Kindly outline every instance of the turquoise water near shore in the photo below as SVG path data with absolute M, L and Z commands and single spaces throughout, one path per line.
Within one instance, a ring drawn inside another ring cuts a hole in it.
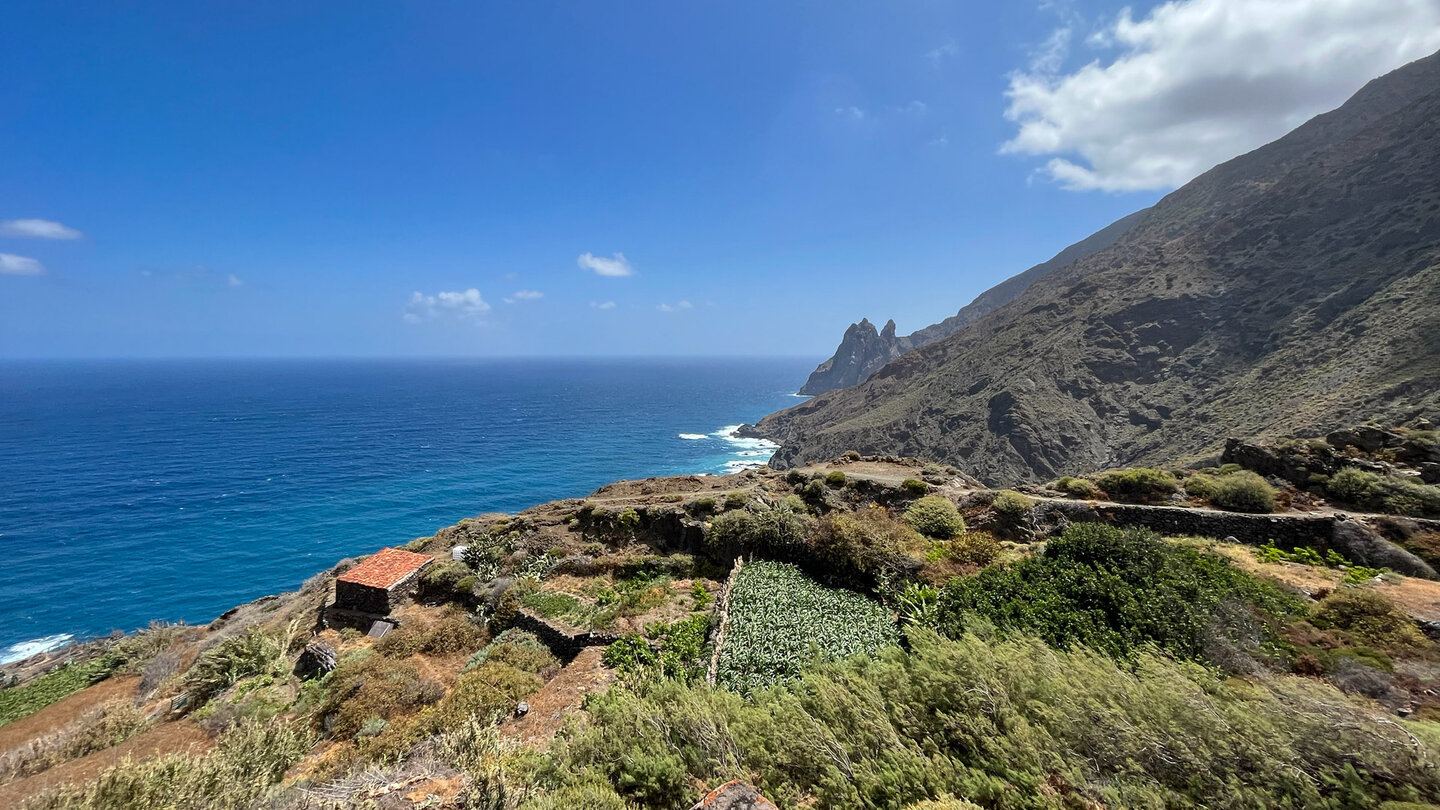
M 582 496 L 616 479 L 691 473 L 723 473 L 766 461 L 773 447 L 728 436 L 733 427 L 798 402 L 794 396 L 814 359 L 97 361 L 6 361 L 0 365 L 0 657 L 12 658 L 76 638 L 141 627 L 151 620 L 205 622 L 236 604 L 295 586 L 341 558 L 408 541 L 480 512 L 518 510 L 546 500 Z

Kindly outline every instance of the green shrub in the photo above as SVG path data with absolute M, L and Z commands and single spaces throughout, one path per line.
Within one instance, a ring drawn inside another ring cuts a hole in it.
M 1249 471 L 1242 471 L 1221 477 L 1215 483 L 1206 499 L 1219 508 L 1231 511 L 1254 513 L 1270 513 L 1276 510 L 1276 490 L 1259 475 Z M 1191 490 L 1187 480 L 1187 491 Z
M 489 661 L 506 664 L 518 670 L 547 678 L 560 668 L 560 663 L 547 646 L 532 633 L 512 627 L 497 637 L 487 646 L 473 655 L 467 662 L 464 671 L 468 672 Z
M 360 660 L 340 664 L 326 679 L 324 695 L 316 711 L 315 720 L 317 728 L 322 727 L 326 718 L 330 718 L 330 735 L 337 739 L 353 739 L 373 717 L 389 721 L 410 714 L 441 699 L 445 693 L 444 687 L 436 681 L 422 676 L 414 664 L 381 656 L 371 656 Z
M 989 532 L 970 532 L 955 538 L 949 543 L 949 556 L 961 563 L 982 567 L 988 565 L 1000 554 L 1000 542 Z
M 463 613 L 455 612 L 433 619 L 415 617 L 388 633 L 375 644 L 374 649 L 381 654 L 393 658 L 405 658 L 421 653 L 440 656 L 472 652 L 485 644 L 487 637 L 485 630 L 471 622 Z
M 946 497 L 938 495 L 924 496 L 913 503 L 904 513 L 904 520 L 911 526 L 923 535 L 939 539 L 948 539 L 965 531 L 965 524 L 955 504 Z
M 808 532 L 808 518 L 791 504 L 782 502 L 772 506 L 724 512 L 712 520 L 706 541 L 713 547 L 727 550 L 755 550 L 760 551 L 782 549 L 803 542 Z
M 1011 518 L 1016 518 L 1027 514 L 1036 506 L 1036 502 L 1031 498 L 1014 490 L 1002 490 L 994 498 L 991 505 L 999 514 Z
M 969 634 L 952 641 L 912 629 L 908 651 L 893 647 L 873 658 L 819 665 L 780 689 L 756 690 L 746 699 L 726 691 L 662 680 L 594 695 L 587 703 L 588 723 L 572 728 L 552 751 L 557 774 L 598 775 L 641 808 L 684 808 L 696 799 L 693 785 L 715 785 L 742 774 L 781 807 L 902 809 L 949 793 L 992 808 L 1375 807 L 1385 800 L 1440 801 L 1440 763 L 1427 743 L 1321 682 L 1290 676 L 1241 681 L 1143 649 L 1129 665 L 1082 648 L 1059 652 L 1024 634 L 993 641 Z
M 1412 515 L 1429 515 L 1440 514 L 1440 488 L 1393 476 L 1385 476 L 1347 466 L 1331 476 L 1325 487 L 1329 495 L 1340 501 L 1362 509 Z
M 694 515 L 703 515 L 713 513 L 716 508 L 716 502 L 714 498 L 708 497 L 702 497 L 688 503 L 686 507 L 689 512 Z
M 1292 615 L 1302 610 L 1298 600 L 1232 566 L 1227 558 L 1164 542 L 1146 529 L 1123 530 L 1099 524 L 1074 524 L 1048 543 L 1044 553 L 1006 566 L 990 567 L 969 578 L 952 580 L 941 594 L 938 628 L 955 638 L 962 634 L 974 617 L 980 617 L 1002 629 L 1032 633 L 1061 648 L 1083 645 L 1120 657 L 1133 656 L 1143 645 L 1152 644 L 1184 658 L 1199 658 L 1204 654 L 1206 633 L 1221 613 L 1222 604 L 1235 601 L 1275 615 Z
M 225 640 L 200 655 L 186 674 L 183 687 L 190 695 L 189 709 L 197 708 L 217 693 L 247 677 L 283 667 L 285 650 L 281 640 L 255 627 L 251 627 L 241 634 Z
M 929 485 L 923 481 L 912 478 L 907 478 L 902 483 L 902 488 L 908 496 L 922 496 L 929 490 Z
M 170 810 L 246 810 L 257 805 L 308 750 L 310 740 L 290 722 L 246 722 L 222 735 L 212 750 L 200 756 L 192 753 L 172 754 L 139 762 L 125 761 L 86 783 L 68 784 L 25 801 L 23 810 L 150 810 L 155 807 Z
M 749 493 L 741 490 L 737 490 L 726 493 L 724 501 L 724 509 L 727 511 L 740 509 L 744 509 L 751 501 L 751 497 Z
M 1378 593 L 1365 588 L 1344 588 L 1333 592 L 1317 605 L 1311 620 L 1318 627 L 1345 631 L 1362 643 L 1396 653 L 1412 653 L 1431 645 L 1411 618 Z
M 872 572 L 885 567 L 892 556 L 903 553 L 907 548 L 921 545 L 920 535 L 907 523 L 893 518 L 886 509 L 875 508 L 852 511 L 837 511 L 820 520 L 813 538 L 814 549 L 823 558 L 834 565 Z
M 467 598 L 471 595 L 469 591 L 460 587 L 460 583 L 468 579 L 472 585 L 475 581 L 472 570 L 466 563 L 459 561 L 446 561 L 431 566 L 421 577 L 417 593 L 420 598 L 426 600 L 446 600 Z
M 1213 476 L 1205 473 L 1194 473 L 1184 479 L 1183 486 L 1187 495 L 1208 501 L 1212 501 L 1217 489 L 1218 480 Z
M 843 487 L 846 482 L 846 476 L 843 471 L 835 470 L 828 473 L 825 477 L 826 484 L 833 488 Z
M 858 461 L 862 459 L 862 456 L 859 451 L 851 449 L 846 451 L 843 455 L 843 458 L 850 461 Z
M 1092 481 L 1087 478 L 1065 476 L 1059 479 L 1055 484 L 1055 488 L 1073 498 L 1092 500 L 1103 497 L 1105 493 Z
M 1171 496 L 1178 492 L 1179 487 L 1175 476 L 1168 471 L 1148 468 L 1130 468 L 1105 472 L 1096 477 L 1095 482 L 1111 499 L 1123 502 L 1147 504 L 1163 503 Z

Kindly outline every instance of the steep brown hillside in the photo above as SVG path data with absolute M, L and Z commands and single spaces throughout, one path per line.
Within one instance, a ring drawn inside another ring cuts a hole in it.
M 1440 58 L 1439 53 L 1371 82 L 1341 108 L 1312 120 L 1280 140 L 1223 164 L 1166 197 L 1120 242 L 1038 280 L 1019 297 L 944 340 L 907 353 L 855 388 L 831 392 L 762 420 L 757 430 L 783 443 L 773 464 L 785 466 L 846 451 L 916 455 L 951 462 L 990 482 L 1042 478 L 1113 465 L 1164 461 L 1219 451 L 1227 435 L 1300 435 L 1376 418 L 1397 423 L 1419 415 L 1440 416 Z
M 866 380 L 878 369 L 906 352 L 941 340 L 971 324 L 1017 297 L 1035 281 L 1113 244 L 1136 225 L 1150 209 L 1144 209 L 1126 216 L 1075 244 L 1071 245 L 1049 260 L 1007 279 L 982 293 L 952 316 L 905 336 L 897 336 L 895 322 L 891 320 L 878 332 L 866 318 L 847 328 L 835 353 L 812 372 L 798 393 L 805 395 L 815 395 L 857 384 Z

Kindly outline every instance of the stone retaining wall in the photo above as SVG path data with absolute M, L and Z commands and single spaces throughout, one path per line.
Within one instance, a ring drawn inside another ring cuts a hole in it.
M 591 631 L 577 632 L 570 632 L 550 623 L 544 619 L 523 609 L 516 615 L 513 626 L 532 633 L 564 664 L 568 664 L 585 648 L 595 646 L 607 646 L 620 638 L 617 634 Z
M 1104 522 L 1122 526 L 1139 526 L 1169 535 L 1194 535 L 1221 539 L 1232 536 L 1238 542 L 1258 546 L 1271 542 L 1283 549 L 1303 547 L 1324 551 L 1332 548 L 1353 562 L 1372 567 L 1387 568 L 1406 575 L 1434 579 L 1440 578 L 1432 567 L 1414 555 L 1386 539 L 1363 521 L 1344 515 L 1258 515 L 1179 507 L 1149 506 L 1104 502 L 1060 501 L 1043 501 L 1038 508 L 1048 523 L 1059 517 L 1072 522 Z

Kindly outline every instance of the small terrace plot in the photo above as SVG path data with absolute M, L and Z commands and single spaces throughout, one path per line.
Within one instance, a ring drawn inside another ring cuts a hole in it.
M 898 641 L 898 631 L 892 615 L 881 605 L 858 593 L 821 586 L 792 565 L 757 561 L 746 566 L 737 577 L 730 599 L 730 623 L 719 657 L 718 682 L 744 692 L 797 676 L 814 652 L 825 658 L 842 658 L 858 654 L 872 654 Z

